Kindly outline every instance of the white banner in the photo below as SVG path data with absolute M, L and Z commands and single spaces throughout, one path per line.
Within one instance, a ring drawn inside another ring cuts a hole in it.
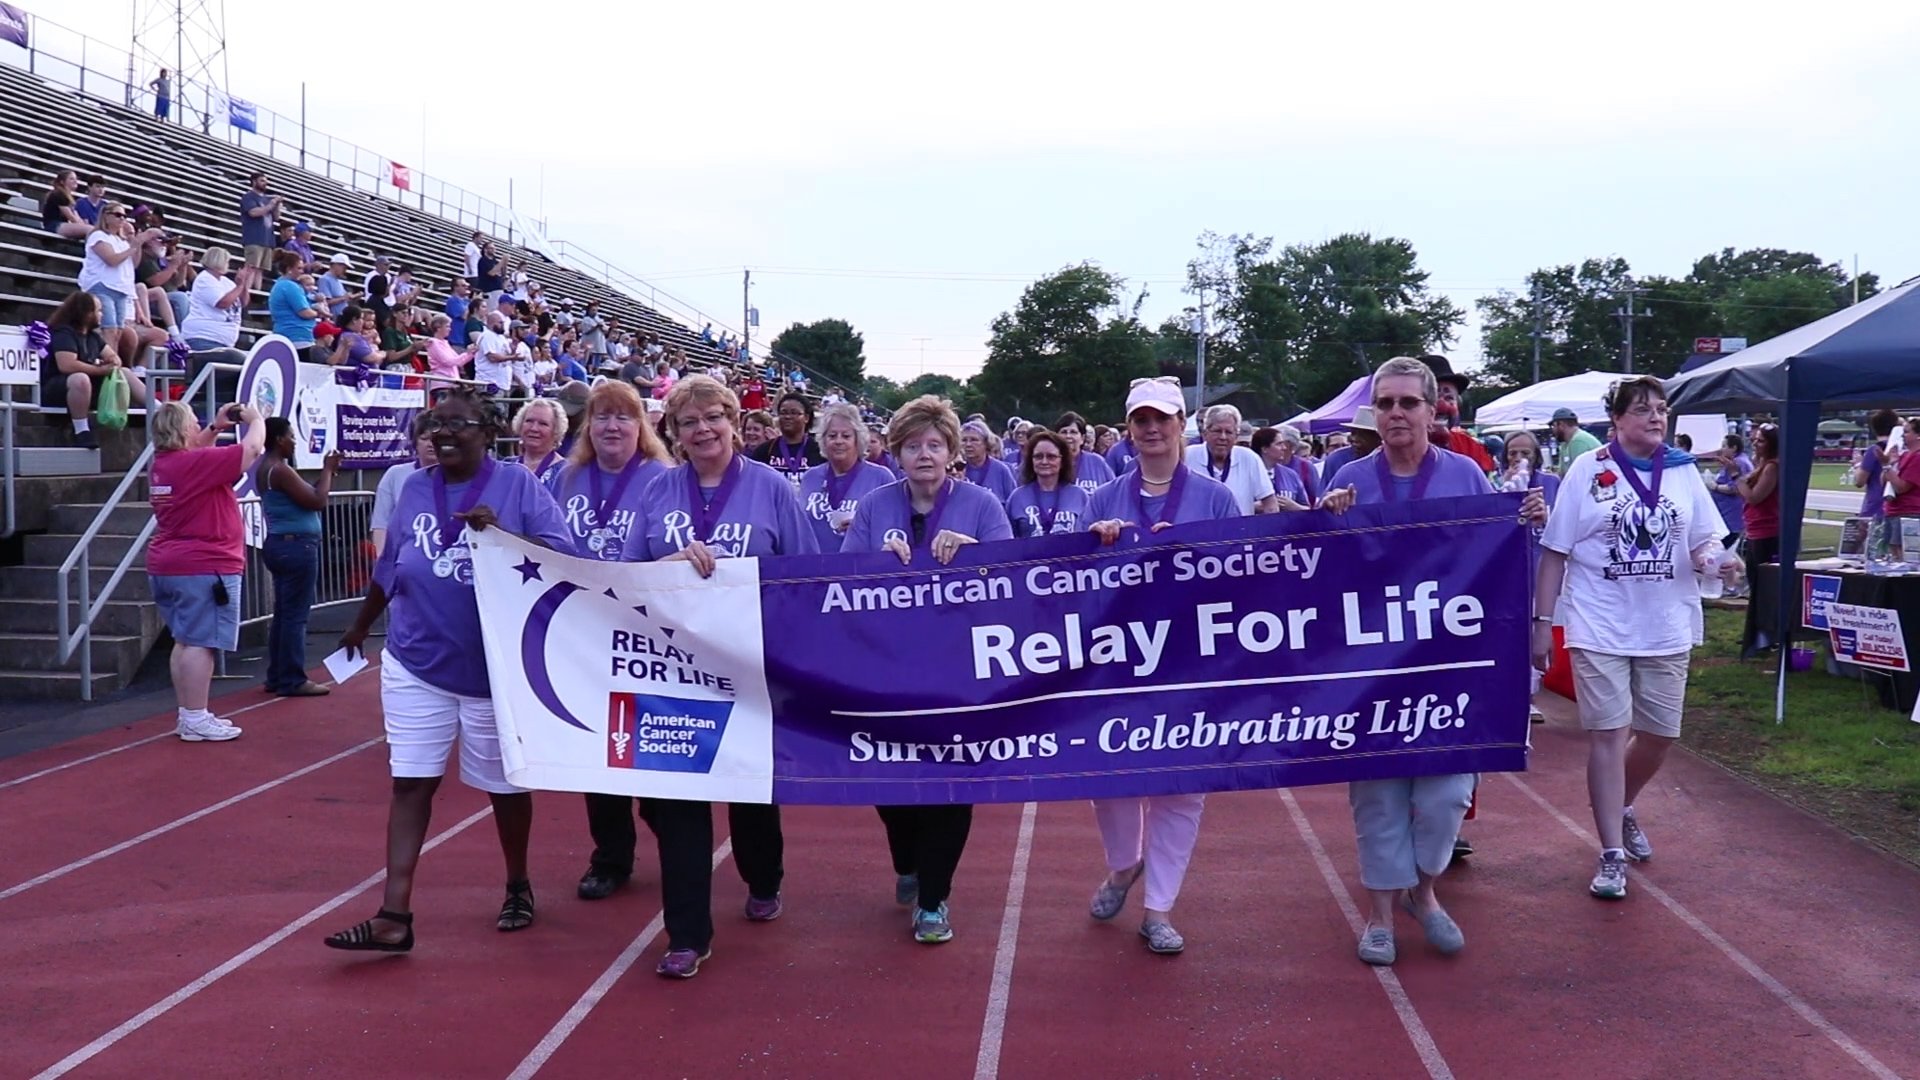
M 387 385 L 359 386 L 341 384 L 336 377 L 336 367 L 299 363 L 295 401 L 291 415 L 297 446 L 295 465 L 301 469 L 320 469 L 328 452 L 339 448 L 346 457 L 344 467 L 385 468 L 391 457 L 410 461 L 413 455 L 411 434 L 405 430 L 415 413 L 425 406 L 425 390 L 417 385 L 410 389 Z M 383 377 L 381 382 L 393 382 L 392 377 Z
M 33 386 L 39 384 L 39 357 L 37 352 L 29 347 L 25 328 L 16 326 L 0 326 L 0 385 Z
M 470 538 L 474 578 L 507 779 L 520 787 L 714 801 L 767 803 L 772 800 L 772 715 L 763 665 L 758 559 L 721 559 L 712 578 L 702 580 L 688 563 L 606 563 L 555 553 L 494 528 Z

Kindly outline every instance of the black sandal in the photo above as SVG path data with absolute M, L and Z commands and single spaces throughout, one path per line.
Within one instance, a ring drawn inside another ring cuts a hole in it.
M 535 912 L 533 892 L 529 881 L 509 882 L 507 889 L 507 896 L 501 908 L 496 924 L 498 931 L 507 932 L 525 929 L 533 924 Z
M 415 941 L 412 927 L 413 917 L 411 913 L 399 913 L 381 908 L 375 917 L 324 939 L 324 944 L 331 948 L 349 951 L 372 951 L 388 953 L 406 953 L 412 949 Z M 373 924 L 376 919 L 401 924 L 407 928 L 405 936 L 400 942 L 386 942 L 376 938 Z

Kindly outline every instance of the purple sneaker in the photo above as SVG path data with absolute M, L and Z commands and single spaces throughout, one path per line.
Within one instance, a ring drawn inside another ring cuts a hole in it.
M 657 974 L 664 977 L 686 979 L 694 977 L 698 972 L 702 963 L 711 957 L 711 948 L 704 951 L 698 951 L 691 949 L 670 949 L 656 967 Z
M 780 896 L 776 895 L 765 899 L 749 896 L 744 909 L 745 916 L 749 921 L 768 922 L 775 920 L 782 914 L 783 906 Z

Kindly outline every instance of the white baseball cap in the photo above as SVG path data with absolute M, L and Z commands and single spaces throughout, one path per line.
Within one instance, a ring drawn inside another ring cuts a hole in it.
M 1184 412 L 1184 400 L 1181 387 L 1177 378 L 1169 376 L 1135 379 L 1131 385 L 1124 412 L 1130 416 L 1136 409 L 1144 407 L 1152 408 L 1167 415 L 1178 415 Z
M 351 268 L 351 262 L 347 254 L 343 253 L 335 253 L 329 262 L 333 265 L 342 265 Z

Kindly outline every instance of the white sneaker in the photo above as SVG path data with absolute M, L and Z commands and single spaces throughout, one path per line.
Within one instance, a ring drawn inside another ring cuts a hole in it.
M 209 741 L 227 741 L 238 737 L 243 733 L 241 729 L 209 713 L 204 713 L 192 718 L 181 718 L 177 720 L 176 733 L 181 740 L 190 742 Z

